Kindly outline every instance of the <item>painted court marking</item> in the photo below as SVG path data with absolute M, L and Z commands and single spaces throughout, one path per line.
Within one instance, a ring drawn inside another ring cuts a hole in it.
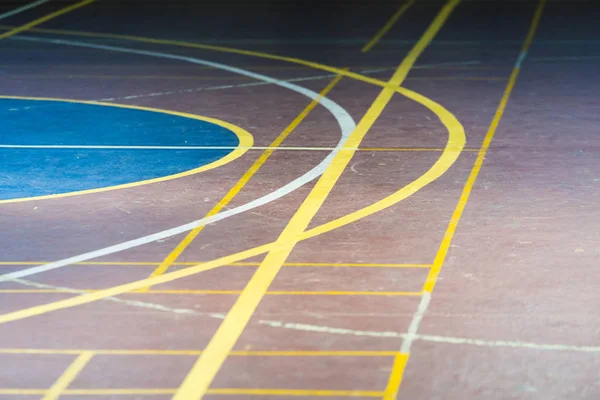
M 209 224 L 267 203 L 292 191 L 303 185 L 321 174 L 321 170 L 313 169 L 303 176 L 272 193 L 245 205 L 225 211 L 210 217 L 201 219 L 190 223 L 108 247 L 65 259 L 0 276 L 0 282 L 24 277 L 59 268 L 75 263 L 114 253 L 179 234 L 193 229 L 199 226 Z M 453 164 L 464 145 L 464 131 L 461 126 L 450 113 L 436 103 L 405 88 L 393 88 L 399 93 L 420 103 L 438 115 L 451 134 L 450 140 L 441 156 L 428 172 L 407 187 L 386 198 L 377 204 L 358 211 L 352 214 L 344 224 L 349 223 L 394 204 L 398 201 L 411 195 L 440 176 Z M 56 41 L 52 40 L 51 43 L 67 44 L 73 42 L 77 46 L 89 47 L 86 43 L 65 41 Z M 173 55 L 151 52 L 142 52 L 142 54 L 164 56 L 169 58 Z M 252 73 L 248 73 L 252 77 L 259 75 L 261 79 L 280 82 L 263 75 Z M 326 230 L 332 224 L 339 224 L 341 220 L 336 220 L 319 228 Z M 330 160 L 326 159 L 321 162 L 322 170 Z M 107 46 L 88 45 L 94 48 L 107 49 Z M 220 67 L 224 65 L 201 61 L 211 66 L 216 65 Z M 172 56 L 178 59 L 188 60 L 188 57 Z M 240 69 L 232 67 L 225 66 L 233 72 Z M 116 48 L 123 52 L 129 52 L 130 49 Z M 313 94 L 313 99 L 319 96 L 316 92 L 308 91 Z M 323 98 L 322 104 L 328 104 L 328 98 Z M 281 82 L 282 85 L 296 86 L 289 83 Z M 327 157 L 333 159 L 334 152 Z M 46 42 L 43 38 L 34 40 Z M 345 111 L 341 109 L 348 117 L 354 123 Z M 314 177 L 308 174 L 317 173 Z M 241 70 L 245 74 L 249 72 Z M 350 122 L 345 126 L 349 127 Z
M 396 91 L 413 100 L 427 108 L 437 116 L 448 131 L 448 140 L 444 151 L 430 169 L 414 181 L 403 187 L 394 193 L 379 201 L 352 213 L 306 231 L 299 236 L 297 240 L 305 240 L 333 230 L 359 220 L 396 204 L 412 195 L 444 174 L 455 162 L 464 146 L 466 140 L 463 127 L 454 115 L 437 103 L 414 92 L 404 88 L 396 88 Z M 251 257 L 259 255 L 269 250 L 275 243 L 269 243 L 260 246 L 166 274 L 157 277 L 149 278 L 61 301 L 46 304 L 6 314 L 0 316 L 0 323 L 4 323 L 43 314 L 57 310 L 77 306 L 157 284 L 169 282 L 205 271 L 238 262 Z M 147 243 L 160 239 L 162 235 L 171 236 L 175 230 L 187 227 L 183 226 L 99 250 L 109 254 L 138 245 L 140 241 Z M 89 260 L 90 253 L 60 261 L 66 264 Z
M 36 7 L 42 4 L 46 3 L 51 0 L 40 0 L 27 4 L 23 6 L 7 12 L 0 14 L 0 20 L 4 19 L 23 12 Z
M 236 343 L 269 287 L 298 241 L 301 234 L 305 232 L 310 222 L 321 206 L 351 160 L 354 152 L 339 152 L 290 220 L 228 313 L 225 319 L 211 339 L 208 345 L 188 374 L 174 396 L 172 400 L 190 400 L 203 398 L 219 370 Z M 450 0 L 439 13 L 418 42 L 408 54 L 359 122 L 356 128 L 343 144 L 349 147 L 358 147 L 367 133 L 391 99 L 408 74 L 417 59 L 436 35 L 460 0 Z
M 0 40 L 16 35 L 20 33 L 31 29 L 41 24 L 63 15 L 80 8 L 90 4 L 96 0 L 85 0 L 78 3 L 69 6 L 44 16 L 26 24 L 14 28 L 4 33 L 0 34 Z
M 528 33 L 522 46 L 521 50 L 499 104 L 483 142 L 475 162 L 447 228 L 423 288 L 424 293 L 420 301 L 418 309 L 413 316 L 409 328 L 408 336 L 404 340 L 399 351 L 409 357 L 412 344 L 417 336 L 420 324 L 424 315 L 427 311 L 431 300 L 431 296 L 443 265 L 459 222 L 468 201 L 472 189 L 481 170 L 487 152 L 503 115 L 519 74 L 522 63 L 525 59 L 539 25 L 546 2 L 546 0 L 539 0 Z M 403 376 L 405 364 L 400 371 L 392 371 L 392 375 L 396 373 Z
M 138 106 L 77 100 L 54 98 L 44 98 L 12 96 L 0 96 L 0 100 L 7 99 L 38 101 L 49 101 L 61 103 L 71 103 L 122 109 L 128 109 L 168 115 L 210 123 L 226 129 L 234 133 L 237 137 L 240 146 L 227 147 L 232 151 L 219 159 L 192 169 L 164 176 L 103 187 L 46 195 L 0 200 L 0 204 L 14 203 L 27 201 L 62 198 L 67 197 L 135 187 L 152 183 L 162 182 L 201 173 L 224 165 L 242 156 L 254 143 L 253 136 L 245 130 L 233 124 L 213 118 L 192 114 L 167 110 Z M 60 148 L 67 149 L 115 149 L 119 148 L 123 149 L 151 147 L 163 150 L 169 150 L 168 146 L 83 146 L 29 145 L 13 145 L 1 144 L 0 148 L 15 149 L 56 149 Z

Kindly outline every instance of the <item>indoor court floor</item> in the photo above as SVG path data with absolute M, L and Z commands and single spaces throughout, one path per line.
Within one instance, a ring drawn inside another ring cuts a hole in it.
M 600 28 L 600 7 L 592 1 L 366 1 L 222 1 L 8 0 L 0 5 L 0 400 L 333 399 L 469 400 L 474 399 L 600 399 L 600 250 Z

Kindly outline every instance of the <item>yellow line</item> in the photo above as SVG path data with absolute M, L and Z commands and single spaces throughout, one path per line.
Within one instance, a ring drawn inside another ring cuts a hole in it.
M 448 140 L 445 150 L 431 168 L 420 177 L 387 197 L 357 211 L 306 231 L 299 236 L 299 240 L 305 240 L 326 233 L 374 214 L 399 202 L 409 197 L 444 174 L 455 162 L 466 141 L 463 127 L 453 114 L 437 103 L 419 94 L 404 88 L 395 88 L 397 92 L 424 106 L 437 116 L 448 130 Z M 89 303 L 109 297 L 136 290 L 146 286 L 169 282 L 253 257 L 265 253 L 273 247 L 274 243 L 270 243 L 213 260 L 154 278 L 149 278 L 110 288 L 93 293 L 12 312 L 0 316 L 0 324 L 44 314 L 50 312 Z
M 206 214 L 205 218 L 212 216 L 218 213 L 229 204 L 231 200 L 235 197 L 271 156 L 274 150 L 267 148 L 261 155 L 244 174 L 222 199 Z M 340 81 L 342 77 L 338 75 L 320 92 L 318 97 L 310 102 L 310 103 L 281 133 L 268 147 L 278 147 L 309 114 L 320 102 L 323 97 Z M 191 230 L 186 236 L 152 273 L 151 277 L 163 275 L 167 270 L 193 241 L 199 233 L 206 227 L 204 225 Z M 150 287 L 140 289 L 140 291 L 147 291 Z
M 448 142 L 444 151 L 437 161 L 433 164 L 431 168 L 417 179 L 381 200 L 361 209 L 309 230 L 300 235 L 300 240 L 305 240 L 325 233 L 359 220 L 394 205 L 412 195 L 441 176 L 452 166 L 459 156 L 466 141 L 464 129 L 456 117 L 443 107 L 429 99 L 419 94 L 404 88 L 399 88 L 398 92 L 407 97 L 423 105 L 429 109 L 440 118 L 440 121 L 447 127 L 449 134 Z
M 57 400 L 64 392 L 67 388 L 88 363 L 94 354 L 91 352 L 84 352 L 77 357 L 74 361 L 56 381 L 43 397 L 42 400 Z
M 334 268 L 355 267 L 384 268 L 430 268 L 432 264 L 402 263 L 326 263 L 304 262 L 287 262 L 282 266 L 287 267 L 330 267 Z M 155 266 L 160 265 L 160 262 L 121 262 L 117 261 L 113 262 L 91 262 L 79 262 L 71 265 L 92 266 Z M 49 263 L 51 261 L 2 261 L 0 266 L 38 265 Z M 261 262 L 235 262 L 224 266 L 241 267 L 248 267 L 259 266 Z M 171 265 L 180 266 L 193 266 L 203 263 L 200 261 L 192 261 L 190 262 L 175 262 Z
M 298 236 L 303 233 L 352 158 L 354 151 L 344 151 L 336 154 L 331 164 L 325 171 L 285 228 L 231 309 L 204 351 L 183 382 L 177 393 L 173 396 L 173 400 L 188 400 L 201 399 L 206 393 L 214 378 L 241 334 L 268 288 L 298 241 Z M 460 0 L 450 0 L 442 9 L 421 38 L 399 66 L 388 83 L 393 89 L 386 87 L 382 90 L 345 143 L 344 147 L 357 148 L 368 131 L 396 92 L 396 88 L 400 86 L 419 56 L 434 38 Z
M 351 390 L 314 390 L 292 389 L 266 389 L 244 388 L 216 388 L 207 390 L 207 394 L 220 395 L 270 396 L 300 396 L 304 397 L 308 396 L 317 397 L 369 397 L 380 398 L 385 392 L 373 391 Z M 104 396 L 111 395 L 115 396 L 124 395 L 157 395 L 164 394 L 168 395 L 176 392 L 176 389 L 160 388 L 154 389 L 67 389 L 61 394 L 64 396 Z M 0 389 L 0 395 L 39 395 L 48 392 L 42 389 Z
M 397 21 L 415 2 L 415 0 L 407 0 L 397 11 L 377 33 L 361 50 L 362 54 L 368 52 L 393 26 Z
M 0 99 L 17 99 L 39 101 L 52 101 L 85 104 L 139 110 L 165 114 L 208 122 L 220 126 L 233 132 L 238 138 L 239 142 L 237 148 L 222 158 L 213 162 L 200 167 L 179 173 L 158 178 L 151 179 L 125 184 L 60 194 L 49 195 L 5 200 L 0 200 L 0 204 L 60 198 L 107 191 L 133 187 L 170 180 L 196 174 L 222 166 L 238 158 L 246 152 L 254 143 L 253 136 L 248 132 L 242 128 L 227 122 L 213 118 L 186 113 L 152 108 L 147 107 L 90 101 L 55 98 L 29 97 L 16 96 L 0 96 Z
M 317 397 L 381 397 L 384 392 L 376 391 L 348 390 L 316 390 L 294 389 L 267 389 L 245 388 L 216 388 L 207 390 L 207 394 L 220 395 L 270 396 L 300 396 L 304 397 L 308 396 Z M 172 394 L 176 392 L 176 389 L 160 388 L 154 389 L 68 389 L 62 393 L 66 396 L 76 395 L 81 396 L 87 395 L 89 396 L 100 395 L 145 395 Z M 45 392 L 43 390 L 11 389 L 0 389 L 0 395 L 5 393 L 8 394 L 40 394 Z
M 446 149 L 432 167 L 419 178 L 385 198 L 362 209 L 306 231 L 299 236 L 299 240 L 305 240 L 331 231 L 376 213 L 397 203 L 409 197 L 444 174 L 455 162 L 466 141 L 463 127 L 453 114 L 437 103 L 423 96 L 404 88 L 397 88 L 396 91 L 426 107 L 437 116 L 447 129 L 449 135 Z M 168 273 L 159 277 L 149 278 L 134 282 L 109 288 L 101 291 L 12 312 L 0 316 L 0 324 L 43 314 L 58 310 L 89 303 L 109 297 L 133 291 L 146 286 L 169 282 L 256 256 L 265 253 L 273 247 L 275 243 L 270 243 L 176 271 Z
M 252 395 L 275 396 L 297 396 L 328 397 L 379 397 L 384 393 L 377 391 L 345 390 L 320 390 L 268 389 L 227 389 L 215 388 L 213 389 L 208 389 L 206 394 L 237 395 Z
M 520 53 L 519 58 L 512 72 L 495 114 L 482 144 L 476 160 L 462 192 L 460 198 L 451 218 L 435 258 L 433 266 L 430 270 L 422 291 L 432 293 L 436 283 L 458 224 L 466 205 L 473 187 L 481 169 L 485 156 L 497 129 L 517 80 L 520 70 L 520 65 L 527 53 L 534 37 L 542 15 L 546 0 L 539 0 L 530 28 Z M 383 399 L 396 399 L 396 396 L 402 382 L 403 375 L 408 359 L 408 354 L 406 360 L 398 368 L 394 368 L 388 382 L 386 393 L 390 392 L 390 396 Z
M 347 295 L 356 296 L 421 296 L 423 292 L 413 292 L 383 291 L 379 292 L 375 291 L 267 291 L 265 295 L 303 295 L 326 296 L 343 296 Z M 187 289 L 157 290 L 138 291 L 131 293 L 144 294 L 158 294 L 181 295 L 189 294 L 190 295 L 238 295 L 242 293 L 242 290 L 194 289 L 185 290 Z M 65 290 L 55 289 L 0 289 L 0 293 L 5 294 L 71 294 Z M 90 293 L 99 292 L 100 290 L 79 289 L 82 291 Z
M 520 70 L 519 61 L 515 67 L 514 67 L 498 107 L 479 151 L 478 155 L 449 223 L 425 283 L 423 287 L 423 291 L 432 292 L 434 288 L 458 224 L 470 196 L 471 191 L 479 174 L 487 152 L 494 136 L 518 77 Z M 539 24 L 546 0 L 540 0 L 537 7 L 527 36 L 521 50 L 520 60 L 527 53 Z
M 0 40 L 13 36 L 19 33 L 23 32 L 43 23 L 62 15 L 87 5 L 94 2 L 96 0 L 85 0 L 44 16 L 31 22 L 15 28 L 4 33 L 0 34 Z
M 0 354 L 16 354 L 39 355 L 80 355 L 84 353 L 92 353 L 95 355 L 110 355 L 114 356 L 125 355 L 146 355 L 169 356 L 197 356 L 201 354 L 203 350 L 170 350 L 150 349 L 142 350 L 88 349 L 38 349 L 0 348 Z M 278 350 L 274 351 L 268 350 L 235 350 L 230 353 L 230 356 L 257 357 L 392 357 L 397 355 L 397 351 L 315 351 L 293 350 Z
M 396 400 L 399 388 L 402 381 L 404 370 L 410 354 L 397 353 L 394 362 L 383 397 L 383 400 Z

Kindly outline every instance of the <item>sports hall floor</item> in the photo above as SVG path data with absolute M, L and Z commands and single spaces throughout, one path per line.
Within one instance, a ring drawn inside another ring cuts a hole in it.
M 488 399 L 600 399 L 600 45 L 600 5 L 582 1 L 275 1 L 3 0 L 0 9 L 0 399 L 158 400 L 315 399 L 455 400 Z

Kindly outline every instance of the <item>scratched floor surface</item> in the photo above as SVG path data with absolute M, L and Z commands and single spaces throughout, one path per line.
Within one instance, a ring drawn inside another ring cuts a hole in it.
M 0 2 L 0 400 L 9 399 L 347 399 L 600 399 L 600 321 L 598 314 L 600 183 L 600 101 L 600 54 L 599 7 L 590 2 L 521 1 L 517 2 L 435 1 L 361 2 L 170 2 L 41 0 Z

